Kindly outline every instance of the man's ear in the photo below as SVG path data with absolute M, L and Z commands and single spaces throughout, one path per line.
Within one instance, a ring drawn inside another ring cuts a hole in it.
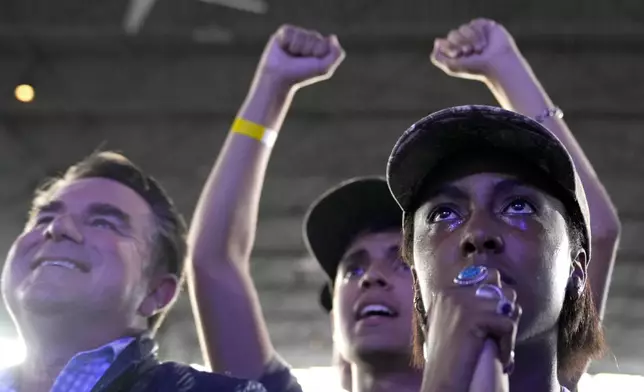
M 179 284 L 176 276 L 168 273 L 169 274 L 161 274 L 153 278 L 150 284 L 151 291 L 150 291 L 141 304 L 139 308 L 139 314 L 146 318 L 151 317 L 165 310 L 173 301 L 175 299 L 178 292 Z

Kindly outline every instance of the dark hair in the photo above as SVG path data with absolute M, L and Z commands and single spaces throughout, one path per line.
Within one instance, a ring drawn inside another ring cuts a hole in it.
M 557 353 L 558 357 L 558 372 L 560 377 L 566 380 L 576 380 L 585 370 L 589 360 L 599 357 L 605 352 L 606 347 L 599 317 L 592 299 L 591 285 L 587 279 L 582 294 L 577 293 L 574 287 L 570 283 L 567 288 L 563 305 L 559 320 Z M 423 351 L 424 337 L 426 325 L 426 316 L 417 278 L 414 273 L 413 285 L 414 289 L 414 313 L 413 318 L 414 328 L 412 365 L 419 367 L 424 365 Z M 406 214 L 403 224 L 403 240 L 402 251 L 404 260 L 413 268 L 414 262 L 413 255 L 414 213 Z M 583 239 L 583 230 L 580 222 L 574 222 L 567 218 L 566 223 L 572 249 L 580 249 Z
M 152 273 L 165 272 L 175 275 L 181 284 L 184 277 L 184 265 L 187 249 L 186 236 L 187 230 L 185 222 L 176 209 L 172 201 L 154 178 L 147 175 L 128 159 L 118 153 L 106 151 L 97 152 L 68 168 L 62 176 L 51 179 L 38 189 L 32 203 L 31 217 L 34 212 L 34 208 L 60 186 L 74 180 L 86 178 L 106 178 L 117 182 L 133 190 L 147 202 L 152 211 L 155 229 L 150 241 Z M 168 306 L 165 311 L 149 318 L 148 327 L 151 332 L 155 332 L 161 324 L 170 307 Z

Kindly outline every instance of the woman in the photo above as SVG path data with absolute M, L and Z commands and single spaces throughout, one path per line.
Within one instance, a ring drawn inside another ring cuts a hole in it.
M 587 276 L 587 268 L 591 256 L 590 215 L 584 191 L 571 158 L 561 142 L 539 123 L 525 116 L 498 108 L 482 106 L 448 108 L 424 118 L 407 130 L 397 142 L 390 156 L 387 171 L 388 184 L 404 215 L 403 253 L 414 274 L 416 316 L 420 332 L 415 339 L 416 362 L 426 362 L 422 391 L 467 391 L 473 383 L 474 372 L 486 341 L 495 342 L 502 368 L 497 379 L 509 379 L 510 391 L 565 391 L 561 381 L 581 372 L 589 360 L 603 353 L 604 343 Z

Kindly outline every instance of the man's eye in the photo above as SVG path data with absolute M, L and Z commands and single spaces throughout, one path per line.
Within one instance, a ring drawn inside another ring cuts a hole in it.
M 103 228 L 105 229 L 116 230 L 116 225 L 108 220 L 103 218 L 95 218 L 90 221 L 90 225 L 94 227 Z
M 54 217 L 52 216 L 38 216 L 34 222 L 35 226 L 45 225 L 50 223 L 53 221 Z

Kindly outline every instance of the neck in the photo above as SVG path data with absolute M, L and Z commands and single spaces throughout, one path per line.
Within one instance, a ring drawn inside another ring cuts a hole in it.
M 20 366 L 20 383 L 28 390 L 27 386 L 32 385 L 53 384 L 53 382 L 73 356 L 80 352 L 93 350 L 120 338 L 136 334 L 103 322 L 101 326 L 70 320 L 54 320 L 50 317 L 36 317 L 37 319 L 31 318 L 26 322 L 21 324 L 20 332 L 27 349 L 27 354 L 24 362 Z
M 368 361 L 363 361 L 352 364 L 352 392 L 389 392 L 393 391 L 400 392 L 418 392 L 422 382 L 422 370 L 411 368 L 409 357 L 399 358 L 391 358 L 391 356 L 379 356 L 379 358 L 372 358 Z
M 559 392 L 561 389 L 558 379 L 557 373 L 557 340 L 556 329 L 554 333 L 550 332 L 544 335 L 533 338 L 517 345 L 515 352 L 516 363 L 514 371 L 510 377 L 510 391 L 543 392 Z

